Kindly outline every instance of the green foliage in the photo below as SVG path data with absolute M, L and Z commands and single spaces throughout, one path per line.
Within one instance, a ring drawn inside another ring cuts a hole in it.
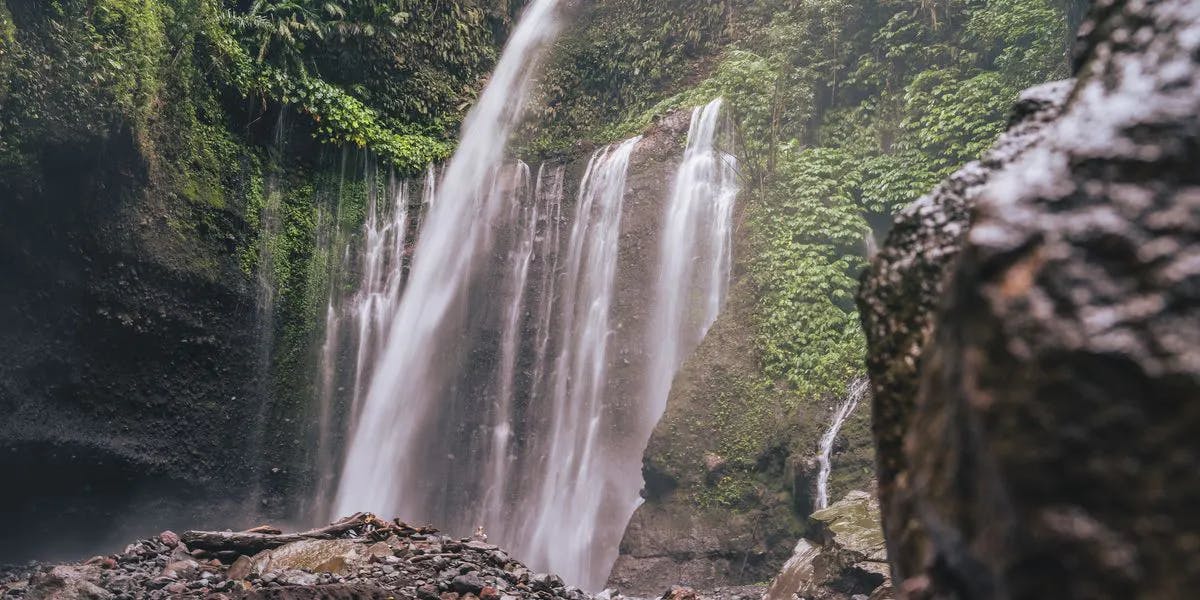
M 791 457 L 810 457 L 827 422 L 829 399 L 844 396 L 847 382 L 862 373 L 865 342 L 853 299 L 865 261 L 867 238 L 895 212 L 929 190 L 955 168 L 980 155 L 1001 131 L 1009 108 L 1020 89 L 1065 74 L 1066 21 L 1062 7 L 1047 0 L 871 0 L 854 4 L 838 0 L 732 0 L 710 4 L 713 13 L 693 15 L 691 3 L 669 16 L 633 0 L 598 0 L 584 31 L 569 38 L 546 80 L 545 113 L 537 121 L 550 127 L 530 145 L 538 152 L 561 152 L 563 141 L 583 137 L 605 142 L 644 131 L 663 115 L 723 97 L 736 126 L 744 193 L 746 243 L 741 259 L 754 289 L 748 304 L 733 308 L 737 324 L 753 323 L 752 339 L 718 357 L 705 354 L 683 370 L 684 391 L 671 398 L 696 405 L 667 407 L 664 441 L 651 447 L 648 460 L 687 489 L 692 506 L 738 509 L 762 506 L 762 493 L 790 491 L 788 476 L 764 466 L 783 444 Z M 872 459 L 867 410 L 862 408 L 842 432 L 851 443 L 837 454 L 833 495 L 868 484 Z M 728 460 L 728 475 L 716 482 L 705 481 L 697 458 L 710 451 Z M 660 53 L 675 40 L 698 36 L 716 41 Z M 732 334 L 718 325 L 704 344 L 726 344 Z M 699 372 L 711 383 L 701 391 L 686 387 Z M 721 372 L 734 364 L 737 376 Z M 655 28 L 670 22 L 669 33 Z
M 320 79 L 301 77 L 288 77 L 273 68 L 265 67 L 256 81 L 256 88 L 269 94 L 286 104 L 295 105 L 313 118 L 316 123 L 315 134 L 325 142 L 370 149 L 403 171 L 416 172 L 428 165 L 449 158 L 451 148 L 447 142 L 426 135 L 416 134 L 402 134 L 386 127 L 380 115 L 346 92 Z
M 677 90 L 699 78 L 697 63 L 719 51 L 728 41 L 734 11 L 743 0 L 599 0 L 581 11 L 578 21 L 553 52 L 552 62 L 540 86 L 540 95 L 530 120 L 537 128 L 529 132 L 531 150 L 542 153 L 564 152 L 573 139 L 605 137 L 604 125 L 621 122 L 627 113 L 644 111 L 657 95 Z
M 737 3 L 736 40 L 720 56 L 706 78 L 626 119 L 622 125 L 600 130 L 602 137 L 620 137 L 645 128 L 659 115 L 724 96 L 738 125 L 743 176 L 750 189 L 751 273 L 760 290 L 757 320 L 765 373 L 805 397 L 842 394 L 846 381 L 859 372 L 865 345 L 852 301 L 871 223 L 883 222 L 894 210 L 913 201 L 957 167 L 981 154 L 1002 130 L 1008 108 L 1022 88 L 1066 73 L 1061 41 L 1066 38 L 1064 13 L 1044 0 L 975 0 L 870 2 L 853 6 L 835 0 L 802 0 L 787 3 L 747 0 Z M 607 64 L 588 65 L 603 72 Z
M 259 95 L 299 107 L 317 122 L 314 134 L 324 142 L 370 148 L 403 170 L 412 171 L 448 156 L 455 128 L 495 58 L 495 31 L 506 23 L 507 15 L 482 0 L 458 0 L 432 5 L 414 0 L 367 1 L 363 0 L 255 0 L 245 11 L 229 10 L 223 14 L 220 27 L 209 29 L 213 42 L 231 66 L 231 81 L 246 95 Z
M 766 194 L 766 200 L 751 213 L 754 248 L 751 271 L 760 290 L 758 313 L 759 341 L 766 359 L 765 372 L 808 398 L 839 393 L 844 383 L 860 371 L 865 346 L 854 309 L 855 275 L 863 265 L 861 255 L 862 241 L 871 231 L 855 198 L 861 175 L 852 155 L 835 148 L 798 149 L 788 145 L 781 154 L 777 172 Z

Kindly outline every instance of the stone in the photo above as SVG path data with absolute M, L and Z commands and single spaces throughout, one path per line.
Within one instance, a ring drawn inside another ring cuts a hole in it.
M 562 579 L 556 575 L 552 574 L 539 573 L 530 576 L 529 581 L 531 588 L 536 591 L 542 591 L 551 592 L 555 589 L 565 587 Z
M 249 557 L 243 555 L 238 557 L 226 572 L 226 577 L 231 580 L 242 580 L 247 578 L 254 573 L 254 561 Z
M 698 600 L 699 596 L 695 590 L 689 587 L 681 586 L 673 586 L 662 595 L 661 600 Z
M 868 341 L 867 365 L 872 384 L 873 435 L 877 449 L 877 480 L 890 556 L 898 556 L 906 552 L 908 535 L 901 530 L 909 521 L 907 513 L 890 500 L 904 482 L 907 465 L 902 443 L 915 402 L 919 368 L 926 343 L 932 334 L 935 310 L 941 305 L 945 278 L 959 254 L 977 196 L 995 172 L 1031 148 L 1044 137 L 1046 129 L 1060 113 L 1074 82 L 1065 80 L 1026 91 L 1018 102 L 1009 129 L 979 161 L 967 165 L 897 215 L 889 234 L 864 276 L 857 302 Z
M 341 539 L 326 540 L 313 539 L 294 542 L 274 549 L 261 552 L 252 557 L 254 572 L 261 574 L 295 569 L 338 574 L 346 574 L 367 565 L 370 556 L 363 545 L 351 540 Z
M 56 566 L 47 571 L 36 574 L 31 578 L 25 593 L 26 600 L 110 600 L 114 595 L 98 585 L 100 578 L 99 568 L 94 566 Z
M 794 596 L 824 598 L 839 594 L 859 594 L 866 596 L 888 583 L 889 574 L 886 565 L 886 546 L 880 522 L 880 506 L 872 495 L 862 491 L 851 491 L 846 497 L 830 506 L 811 515 L 810 539 L 802 539 L 797 543 L 792 556 L 773 580 L 763 596 L 763 600 L 791 600 Z
M 484 586 L 479 593 L 479 600 L 500 600 L 500 595 L 499 591 L 496 587 L 488 586 Z
M 418 600 L 440 600 L 440 596 L 436 585 L 429 584 L 425 584 L 418 587 L 417 586 L 416 593 Z
M 874 390 L 881 502 L 898 598 L 1183 598 L 1200 589 L 1200 540 L 1194 506 L 1200 506 L 1200 482 L 1192 472 L 1200 457 L 1200 285 L 1200 52 L 1200 4 L 1190 0 L 1112 1 L 1100 3 L 1085 27 L 1075 83 L 1033 112 L 1035 126 L 1020 120 L 981 164 L 962 171 L 904 213 L 866 276 L 860 297 Z
M 879 503 L 872 494 L 862 491 L 851 491 L 844 498 L 825 509 L 813 513 L 810 518 L 822 524 L 819 530 L 824 538 L 825 545 L 833 545 L 843 550 L 861 554 L 865 559 L 886 561 L 886 544 L 881 524 L 881 515 Z
M 169 548 L 176 548 L 180 543 L 180 537 L 172 531 L 168 530 L 159 534 L 158 538 L 160 542 Z
M 359 585 L 322 585 L 305 588 L 295 587 L 274 588 L 265 590 L 255 590 L 238 597 L 244 600 L 382 600 L 395 599 L 396 595 L 388 592 L 378 587 Z
M 320 580 L 316 574 L 294 569 L 290 569 L 279 573 L 276 581 L 284 585 L 299 586 L 314 586 L 318 584 Z
M 473 574 L 464 574 L 454 577 L 451 583 L 451 589 L 460 594 L 479 594 L 486 586 L 485 582 L 479 577 Z
M 160 573 L 161 576 L 174 579 L 190 575 L 198 570 L 200 566 L 195 560 L 173 560 L 165 565 Z

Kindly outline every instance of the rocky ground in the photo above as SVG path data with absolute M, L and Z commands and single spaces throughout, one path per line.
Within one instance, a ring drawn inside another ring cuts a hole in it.
M 95 557 L 79 565 L 32 565 L 0 572 L 0 599 L 104 600 L 171 598 L 305 600 L 352 598 L 409 598 L 423 600 L 588 600 L 591 596 L 566 584 L 556 575 L 534 573 L 499 548 L 478 539 L 457 539 L 441 535 L 433 528 L 411 527 L 398 521 L 384 521 L 369 515 L 358 515 L 317 531 L 285 535 L 268 528 L 249 532 L 190 532 L 180 535 L 167 531 L 153 538 L 132 543 L 118 554 Z
M 764 593 L 762 600 L 890 600 L 893 596 L 883 531 L 880 524 L 880 506 L 874 495 L 862 491 L 851 491 L 842 500 L 812 514 L 809 537 L 799 540 L 792 555 Z
M 267 526 L 244 532 L 187 532 L 181 535 L 169 531 L 131 544 L 118 554 L 94 557 L 81 563 L 52 565 L 34 563 L 18 567 L 0 567 L 0 600 L 118 600 L 184 598 L 211 600 L 257 599 L 262 600 L 382 599 L 458 600 L 632 600 L 611 589 L 592 595 L 567 584 L 557 575 L 534 572 L 479 534 L 465 540 L 446 536 L 429 527 L 412 527 L 400 521 L 384 521 L 368 514 L 358 514 L 321 529 L 288 535 Z M 762 597 L 764 586 L 738 586 L 700 592 L 677 586 L 665 591 L 661 600 L 748 600 Z

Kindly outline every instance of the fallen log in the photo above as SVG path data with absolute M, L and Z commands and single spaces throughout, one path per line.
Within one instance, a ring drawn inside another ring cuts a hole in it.
M 382 521 L 368 513 L 358 513 L 327 526 L 302 532 L 284 534 L 222 531 L 188 531 L 180 536 L 182 542 L 188 548 L 194 550 L 199 549 L 214 553 L 219 552 L 234 552 L 247 555 L 252 555 L 262 551 L 279 547 L 294 542 L 309 539 L 330 539 L 354 529 L 365 526 L 388 527 L 389 523 Z

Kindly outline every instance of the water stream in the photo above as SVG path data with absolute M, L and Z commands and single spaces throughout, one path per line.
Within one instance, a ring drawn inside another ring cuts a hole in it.
M 654 350 L 648 375 L 645 407 L 647 411 L 646 421 L 653 425 L 662 415 L 673 380 L 683 361 L 701 341 L 717 317 L 727 294 L 732 248 L 732 213 L 739 190 L 736 157 L 718 148 L 724 124 L 721 99 L 717 99 L 693 111 L 684 158 L 676 174 L 662 232 L 654 314 L 645 343 Z
M 818 458 L 819 468 L 816 486 L 815 510 L 820 510 L 828 507 L 829 503 L 828 490 L 828 481 L 833 468 L 831 462 L 833 446 L 837 436 L 845 422 L 853 413 L 861 401 L 869 391 L 869 380 L 865 377 L 858 377 L 849 383 L 846 398 L 834 409 L 829 428 L 820 440 Z

